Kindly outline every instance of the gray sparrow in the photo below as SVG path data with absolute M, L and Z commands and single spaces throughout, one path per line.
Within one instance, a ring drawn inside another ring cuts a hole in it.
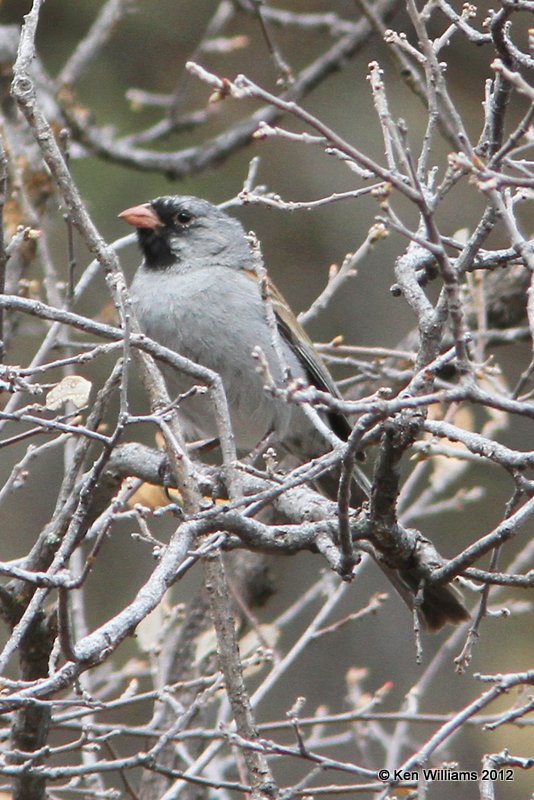
M 225 388 L 237 449 L 248 453 L 267 437 L 302 463 L 325 454 L 333 447 L 325 429 L 345 441 L 352 430 L 346 417 L 334 409 L 321 412 L 322 425 L 300 405 L 289 402 L 279 393 L 265 390 L 265 377 L 252 354 L 259 348 L 271 379 L 280 390 L 287 386 L 288 377 L 340 398 L 337 388 L 327 368 L 281 294 L 268 279 L 261 281 L 256 256 L 240 222 L 206 200 L 188 196 L 165 196 L 123 211 L 119 216 L 136 229 L 143 260 L 131 285 L 131 297 L 141 329 L 152 339 L 219 374 Z M 448 622 L 461 622 L 469 617 L 453 587 L 436 587 L 424 592 L 419 612 L 426 627 L 435 631 Z M 187 439 L 214 439 L 218 435 L 213 411 L 206 393 L 189 392 L 179 404 L 178 410 Z M 192 378 L 169 368 L 164 372 L 171 397 L 186 393 L 193 388 Z M 393 576 L 385 569 L 405 599 L 413 601 L 414 586 L 408 571 Z M 336 498 L 338 476 L 334 471 L 321 477 L 317 486 L 332 499 Z M 352 505 L 360 505 L 365 498 L 362 479 L 353 482 Z M 273 312 L 270 320 L 265 294 Z

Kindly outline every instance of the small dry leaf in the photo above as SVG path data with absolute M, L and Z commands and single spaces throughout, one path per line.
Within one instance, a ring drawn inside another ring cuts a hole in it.
M 168 506 L 170 502 L 174 502 L 181 506 L 182 501 L 180 493 L 176 490 L 170 488 L 167 492 L 160 486 L 152 483 L 144 482 L 128 500 L 128 506 L 133 509 L 136 505 L 140 505 L 153 511 L 158 508 Z
M 154 510 L 163 506 L 168 505 L 168 500 L 162 487 L 144 481 L 134 494 L 129 497 L 128 502 L 128 507 L 133 508 L 138 505 Z
M 58 410 L 63 405 L 68 402 L 72 402 L 76 408 L 81 408 L 87 404 L 92 386 L 91 382 L 81 376 L 73 375 L 64 378 L 51 390 L 47 393 L 45 407 L 50 410 Z
M 136 505 L 140 505 L 152 511 L 168 506 L 171 502 L 179 506 L 183 506 L 183 499 L 181 494 L 177 489 L 171 488 L 164 489 L 161 485 L 144 482 L 141 485 L 128 500 L 128 506 L 133 509 Z M 229 502 L 227 498 L 220 498 L 215 500 L 215 505 L 224 506 Z M 208 503 L 213 502 L 209 496 L 202 498 Z

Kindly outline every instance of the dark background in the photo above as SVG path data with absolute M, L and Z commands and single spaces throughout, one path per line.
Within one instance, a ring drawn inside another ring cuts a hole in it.
M 214 169 L 176 183 L 149 172 L 138 172 L 87 156 L 72 160 L 72 172 L 96 225 L 108 242 L 128 233 L 116 215 L 125 208 L 164 193 L 195 194 L 221 203 L 239 192 L 252 157 L 261 156 L 258 181 L 288 200 L 308 200 L 354 188 L 354 176 L 342 163 L 314 148 L 273 139 L 248 146 Z M 365 688 L 372 692 L 389 680 L 394 684 L 382 707 L 394 711 L 430 661 L 447 633 L 425 638 L 423 665 L 416 665 L 409 613 L 374 566 L 370 566 L 348 591 L 338 612 L 340 616 L 366 604 L 369 592 L 388 591 L 391 597 L 381 613 L 341 630 L 328 646 L 314 646 L 295 664 L 257 714 L 260 721 L 282 717 L 298 695 L 307 696 L 306 714 L 323 702 L 332 712 L 344 710 L 345 674 L 353 666 L 370 668 Z M 98 122 L 126 135 L 160 119 L 156 110 L 133 110 L 124 93 L 132 87 L 163 93 L 173 90 L 215 7 L 206 0 L 145 0 L 132 12 L 79 86 L 78 100 L 90 107 Z M 374 199 L 366 197 L 310 211 L 285 212 L 254 206 L 231 211 L 259 235 L 269 272 L 296 311 L 307 308 L 326 281 L 328 268 L 360 245 L 379 210 Z M 400 81 L 386 46 L 373 37 L 364 51 L 304 100 L 305 107 L 370 156 L 383 160 L 383 144 L 366 77 L 368 61 L 378 60 L 384 69 L 392 110 L 406 119 L 414 153 L 418 152 L 427 116 Z M 347 343 L 394 347 L 411 329 L 415 321 L 403 299 L 390 295 L 394 261 L 407 244 L 394 234 L 383 240 L 310 330 L 315 340 L 326 341 L 341 333 Z M 462 646 L 456 646 L 421 710 L 442 712 L 459 708 L 483 691 L 473 674 L 517 671 L 531 667 L 533 656 L 531 615 L 517 615 L 511 620 L 490 617 L 484 624 L 470 670 L 463 677 L 455 674 L 452 660 Z M 141 584 L 152 565 L 146 547 L 130 541 L 130 526 L 115 529 L 89 584 L 95 624 L 119 610 Z M 58 453 L 38 462 L 29 481 L 4 510 L 1 556 L 7 559 L 22 555 L 52 511 L 60 470 Z M 483 471 L 471 469 L 459 479 L 463 486 L 486 484 L 485 498 L 472 510 L 431 519 L 424 530 L 445 556 L 490 530 L 500 520 L 512 487 L 487 466 Z M 40 58 L 53 76 L 87 29 L 102 3 L 93 1 L 46 0 L 38 40 Z M 459 38 L 447 51 L 450 85 L 470 134 L 476 139 L 480 130 L 484 80 L 490 74 L 485 49 L 465 48 Z M 202 62 L 212 71 L 232 77 L 241 71 L 273 91 L 276 76 L 255 19 L 240 14 L 233 33 L 249 35 L 249 46 L 230 56 L 210 56 Z M 464 769 L 478 769 L 482 753 L 501 751 L 506 745 L 515 755 L 532 755 L 534 740 L 531 729 L 505 727 L 489 732 L 466 728 L 449 755 Z M 273 620 L 316 578 L 323 565 L 317 557 L 300 556 L 272 562 L 278 593 L 261 614 L 263 621 Z M 202 130 L 172 137 L 159 147 L 170 151 L 197 144 L 258 107 L 253 102 L 228 100 Z M 440 214 L 440 224 L 450 235 L 477 222 L 483 204 L 475 190 L 445 204 Z M 277 44 L 296 71 L 321 50 L 322 34 L 276 31 Z M 65 227 L 59 209 L 50 213 L 57 271 L 66 276 L 67 251 Z M 503 350 L 496 355 L 509 381 L 513 382 L 530 360 L 527 346 L 515 350 L 513 359 Z M 478 797 L 477 786 L 444 784 L 430 787 L 430 798 Z M 79 306 L 80 313 L 98 313 L 108 300 L 103 278 Z M 527 797 L 532 778 L 516 770 L 516 784 L 499 786 L 499 798 Z M 1 21 L 19 23 L 30 3 L 8 0 L 0 5 Z M 203 106 L 210 91 L 191 77 L 186 82 L 187 107 Z M 332 9 L 351 19 L 355 14 L 353 2 L 308 2 L 306 11 Z M 29 322 L 13 359 L 23 363 L 35 350 L 35 334 Z M 519 448 L 531 435 L 523 422 L 503 435 L 503 441 Z M 138 263 L 138 252 L 133 248 L 120 258 L 129 277 Z M 189 597 L 198 577 L 190 576 L 175 592 L 176 599 Z M 102 366 L 90 366 L 86 375 L 97 382 L 105 375 Z M 80 268 L 91 260 L 79 241 L 76 246 Z M 446 146 L 435 150 L 435 163 L 444 170 Z M 279 643 L 283 651 L 298 634 L 296 628 Z M 281 124 L 291 130 L 303 130 L 300 122 L 286 119 Z M 135 653 L 134 643 L 122 647 L 119 658 Z M 413 209 L 403 208 L 407 222 L 416 223 Z M 350 746 L 335 754 L 341 759 L 351 757 Z M 137 432 L 152 445 L 152 431 Z M 431 729 L 421 725 L 420 739 L 428 737 Z

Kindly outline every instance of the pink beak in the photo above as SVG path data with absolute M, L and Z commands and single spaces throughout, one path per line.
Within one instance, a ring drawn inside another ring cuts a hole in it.
M 149 204 L 143 204 L 126 209 L 117 216 L 122 219 L 128 224 L 136 228 L 153 229 L 164 226 L 159 217 Z

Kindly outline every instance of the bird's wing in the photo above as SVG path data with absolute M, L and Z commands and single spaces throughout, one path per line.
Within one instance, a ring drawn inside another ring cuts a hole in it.
M 269 288 L 272 305 L 280 334 L 300 360 L 309 378 L 311 384 L 320 390 L 328 392 L 334 397 L 341 399 L 341 395 L 328 370 L 313 345 L 311 340 L 296 318 L 283 297 L 275 286 L 269 280 Z M 327 411 L 326 415 L 332 429 L 339 438 L 346 440 L 350 434 L 351 428 L 347 418 L 341 412 Z

